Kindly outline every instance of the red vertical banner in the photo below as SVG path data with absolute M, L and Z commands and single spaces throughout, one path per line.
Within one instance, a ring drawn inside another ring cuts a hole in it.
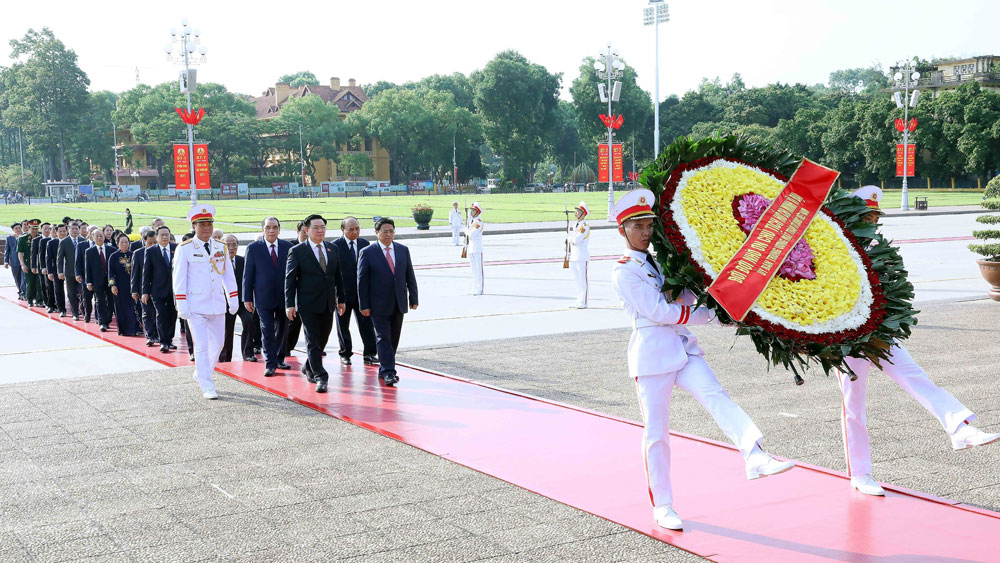
M 609 160 L 608 145 L 604 144 L 599 144 L 598 165 L 598 182 L 609 182 Z
M 190 177 L 188 146 L 185 144 L 174 144 L 173 149 L 175 181 L 175 189 L 182 190 L 190 189 L 189 181 Z
M 906 176 L 911 177 L 915 176 L 915 160 L 916 144 L 908 144 L 906 148 Z M 904 174 L 904 163 L 903 144 L 896 144 L 896 173 L 897 177 L 902 177 Z
M 614 182 L 623 182 L 623 144 L 614 144 L 612 153 L 613 161 L 613 172 Z
M 828 195 L 839 173 L 803 158 L 802 163 L 781 192 L 762 215 L 742 246 L 714 280 L 708 291 L 733 319 L 741 322 L 753 306 L 795 245 L 803 236 Z
M 208 155 L 207 144 L 194 144 L 194 165 L 196 190 L 210 190 L 209 157 Z

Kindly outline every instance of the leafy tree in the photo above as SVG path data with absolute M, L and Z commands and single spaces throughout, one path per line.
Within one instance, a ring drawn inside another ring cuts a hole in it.
M 282 136 L 284 142 L 281 147 L 287 162 L 298 162 L 300 142 L 299 135 L 300 126 L 306 174 L 315 177 L 315 162 L 324 158 L 339 162 L 339 144 L 348 140 L 348 129 L 340 117 L 337 105 L 325 103 L 318 95 L 307 95 L 300 98 L 291 99 L 282 106 L 279 116 L 274 120 L 275 132 Z
M 824 162 L 824 156 L 822 142 L 822 136 L 826 129 L 825 117 L 827 110 L 820 108 L 799 108 L 792 119 L 780 119 L 774 133 L 774 141 L 780 146 L 796 154 L 804 156 L 818 162 Z
M 798 84 L 791 86 L 778 83 L 759 88 L 742 89 L 729 94 L 724 100 L 723 120 L 742 125 L 756 124 L 771 127 L 776 126 L 780 120 L 793 118 L 797 109 L 811 106 L 813 95 L 805 86 Z
M 862 164 L 863 158 L 857 144 L 860 133 L 860 100 L 846 100 L 836 108 L 826 113 L 824 120 L 821 142 L 824 156 L 823 164 L 847 174 L 856 174 Z
M 290 87 L 295 88 L 306 85 L 318 85 L 319 81 L 315 75 L 310 71 L 300 71 L 292 74 L 286 74 L 280 77 L 278 81 L 281 82 L 287 83 Z
M 698 89 L 685 93 L 683 97 L 679 99 L 674 96 L 669 97 L 660 103 L 660 111 L 661 145 L 669 144 L 678 137 L 691 134 L 694 125 L 705 122 L 716 122 L 721 120 L 723 116 L 723 106 L 727 93 L 718 79 L 711 81 L 703 79 L 699 85 Z
M 576 111 L 570 102 L 559 100 L 558 105 L 555 128 L 553 136 L 552 156 L 560 169 L 568 171 L 577 163 L 596 159 L 595 151 L 585 148 L 581 138 Z
M 651 95 L 637 86 L 635 69 L 627 64 L 623 72 L 620 100 L 612 103 L 612 113 L 624 116 L 622 126 L 615 133 L 617 143 L 622 143 L 627 152 L 631 152 L 631 145 L 628 141 L 634 134 L 637 138 L 636 150 L 643 149 L 643 156 L 647 158 L 651 156 L 652 135 L 648 134 L 649 142 L 645 142 L 652 123 L 653 111 Z M 600 101 L 598 89 L 599 80 L 593 68 L 594 59 L 589 57 L 584 59 L 579 68 L 580 74 L 570 88 L 578 120 L 581 142 L 590 147 L 599 142 L 607 143 L 607 127 L 597 118 L 601 114 L 608 114 L 607 103 Z
M 342 156 L 338 169 L 339 174 L 346 177 L 367 177 L 371 176 L 374 167 L 371 159 L 367 155 L 356 153 L 350 153 Z
M 838 70 L 830 73 L 828 82 L 831 89 L 841 92 L 865 96 L 875 96 L 879 90 L 886 87 L 889 78 L 882 68 L 880 64 L 875 64 L 870 67 Z
M 879 97 L 860 103 L 858 115 L 860 123 L 857 145 L 863 160 L 863 165 L 858 172 L 864 182 L 895 177 L 895 148 L 898 138 L 894 125 L 896 109 L 892 101 L 885 97 Z
M 504 159 L 504 179 L 517 180 L 523 185 L 530 176 L 535 164 L 542 160 L 548 147 L 552 146 L 552 133 L 555 129 L 560 74 L 551 74 L 542 66 L 530 62 L 518 52 L 511 50 L 500 53 L 472 76 L 474 87 L 474 104 L 482 120 L 485 139 L 495 153 Z
M 17 60 L 5 74 L 3 94 L 5 98 L 4 120 L 7 125 L 16 125 L 22 129 L 30 150 L 44 156 L 48 171 L 47 178 L 58 176 L 61 180 L 67 177 L 66 153 L 71 132 L 77 127 L 87 105 L 89 80 L 77 64 L 77 54 L 68 48 L 47 28 L 43 28 L 40 32 L 30 29 L 21 40 L 11 40 L 11 58 Z
M 89 177 L 91 164 L 98 166 L 105 177 L 109 178 L 114 167 L 114 158 L 112 124 L 112 115 L 114 111 L 117 94 L 107 91 L 89 93 L 86 106 L 79 125 L 73 133 L 71 147 L 74 177 L 85 179 Z
M 425 88 L 439 91 L 450 92 L 453 96 L 456 104 L 460 107 L 467 109 L 471 112 L 475 112 L 473 87 L 471 81 L 462 73 L 457 72 L 449 75 L 432 75 L 412 84 L 412 88 Z M 406 86 L 411 87 L 410 83 Z
M 398 87 L 398 85 L 394 83 L 386 81 L 378 81 L 372 84 L 363 85 L 362 89 L 364 93 L 369 100 L 373 98 L 381 92 Z

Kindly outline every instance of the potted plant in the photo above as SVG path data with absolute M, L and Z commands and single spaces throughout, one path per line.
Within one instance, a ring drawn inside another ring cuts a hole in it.
M 1000 301 L 1000 215 L 992 215 L 984 215 L 977 217 L 976 222 L 989 226 L 988 228 L 974 231 L 972 235 L 983 242 L 970 244 L 969 249 L 984 257 L 977 261 L 982 276 L 991 286 L 989 293 L 990 298 L 996 301 Z M 1000 175 L 989 182 L 984 193 L 984 199 L 981 204 L 983 208 L 991 210 L 1000 210 Z
M 433 209 L 427 205 L 422 203 L 416 205 L 411 209 L 413 218 L 417 225 L 417 230 L 427 230 L 431 227 L 429 224 L 433 215 Z

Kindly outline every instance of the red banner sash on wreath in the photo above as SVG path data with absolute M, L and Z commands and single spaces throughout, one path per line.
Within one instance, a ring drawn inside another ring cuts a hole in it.
M 804 158 L 798 168 L 784 188 L 762 215 L 748 236 L 746 241 L 714 280 L 707 291 L 734 320 L 742 321 L 781 266 L 794 246 L 803 236 L 828 195 L 839 173 Z

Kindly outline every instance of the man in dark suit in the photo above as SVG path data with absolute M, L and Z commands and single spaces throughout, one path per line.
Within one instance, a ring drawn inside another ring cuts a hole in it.
M 360 251 L 369 245 L 368 241 L 360 236 L 360 227 L 356 218 L 348 216 L 341 223 L 342 236 L 334 241 L 339 253 L 345 287 L 346 303 L 345 312 L 339 316 L 337 326 L 340 347 L 339 352 L 342 364 L 350 366 L 353 347 L 350 331 L 350 323 L 352 312 L 357 321 L 358 328 L 363 342 L 363 357 L 365 365 L 375 365 L 379 362 L 376 356 L 376 342 L 375 333 L 371 318 L 360 315 L 357 290 L 357 260 Z
M 34 279 L 36 299 L 36 306 L 41 307 L 47 307 L 49 300 L 46 285 L 43 281 L 45 278 L 43 271 L 45 267 L 43 258 L 44 248 L 43 240 L 47 240 L 50 224 L 46 222 L 40 225 L 38 235 L 31 240 L 31 250 L 30 255 L 32 275 Z
M 395 355 L 400 339 L 403 316 L 407 311 L 417 309 L 418 301 L 416 280 L 408 248 L 393 241 L 395 232 L 394 221 L 384 216 L 376 224 L 377 243 L 370 245 L 360 253 L 358 267 L 358 297 L 362 315 L 373 319 L 380 366 L 378 375 L 389 387 L 398 382 L 395 365 Z
M 300 317 L 306 340 L 308 357 L 303 370 L 310 380 L 317 383 L 316 391 L 324 394 L 327 390 L 328 373 L 323 366 L 322 355 L 332 329 L 335 314 L 343 314 L 345 306 L 345 294 L 338 254 L 335 245 L 324 241 L 326 230 L 326 220 L 320 215 L 314 214 L 307 217 L 304 222 L 308 230 L 308 240 L 295 246 L 289 251 L 285 279 L 285 307 L 289 320 Z
M 53 298 L 56 309 L 60 312 L 60 317 L 66 317 L 66 297 L 64 291 L 64 284 L 63 277 L 58 276 L 58 269 L 57 260 L 59 247 L 64 240 L 67 240 L 67 226 L 64 224 L 60 224 L 55 227 L 53 236 L 48 243 L 48 247 L 46 251 L 47 271 L 47 278 L 53 290 Z
M 276 217 L 267 217 L 262 221 L 263 239 L 252 243 L 246 248 L 242 288 L 243 294 L 241 299 L 246 310 L 258 313 L 265 363 L 265 376 L 269 377 L 274 375 L 276 369 L 288 369 L 292 367 L 285 362 L 285 349 L 289 322 L 284 307 L 284 291 L 285 269 L 292 243 L 278 238 L 280 231 L 280 223 Z
M 152 301 L 155 309 L 157 330 L 160 344 L 160 352 L 165 353 L 177 348 L 172 342 L 176 328 L 177 312 L 175 307 L 172 280 L 172 261 L 177 245 L 170 242 L 171 233 L 168 227 L 162 226 L 155 231 L 157 244 L 146 249 L 143 267 L 141 300 L 144 304 Z
M 94 294 L 96 318 L 102 332 L 107 332 L 111 320 L 111 301 L 113 297 L 108 284 L 108 259 L 113 251 L 111 246 L 104 244 L 104 232 L 99 230 L 94 232 L 94 239 L 95 245 L 87 250 L 85 254 L 85 281 L 87 288 Z
M 68 309 L 72 315 L 74 321 L 80 321 L 80 293 L 79 284 L 76 279 L 76 266 L 77 246 L 85 243 L 79 235 L 79 224 L 72 220 L 68 226 L 68 236 L 59 242 L 56 255 L 56 270 L 58 278 L 64 282 L 65 286 L 66 300 L 68 304 Z
M 282 355 L 287 357 L 291 355 L 292 350 L 298 342 L 301 326 L 301 319 L 296 317 L 288 323 L 288 327 L 286 331 L 286 340 Z M 299 221 L 296 226 L 296 239 L 291 242 L 292 246 L 308 241 L 307 226 L 303 221 Z
M 94 245 L 92 235 L 92 231 L 84 231 L 81 226 L 81 233 L 82 237 L 86 237 L 78 244 L 76 250 L 75 267 L 76 279 L 80 288 L 80 296 L 81 302 L 80 309 L 84 317 L 85 322 L 89 323 L 91 321 L 93 309 L 93 293 L 87 289 L 84 279 L 86 259 L 86 251 Z
M 141 322 L 146 339 L 146 345 L 150 347 L 155 345 L 155 342 L 159 340 L 156 325 L 156 317 L 154 305 L 148 302 L 143 303 L 140 299 L 142 292 L 142 275 L 146 249 L 156 245 L 156 233 L 147 229 L 142 235 L 141 246 L 132 252 L 132 268 L 130 284 L 130 290 L 134 301 L 140 304 L 141 312 Z
M 12 223 L 11 228 L 13 234 L 6 237 L 6 244 L 4 254 L 4 267 L 11 269 L 15 285 L 17 289 L 18 298 L 23 300 L 23 291 L 22 272 L 19 261 L 17 257 L 17 243 L 22 231 L 21 223 Z
M 242 327 L 241 342 L 241 355 L 244 361 L 258 362 L 253 352 L 253 338 L 256 328 L 252 322 L 252 314 L 243 306 L 243 279 L 245 268 L 245 258 L 238 255 L 239 240 L 232 234 L 224 236 L 224 241 L 229 260 L 234 269 L 234 273 L 237 287 L 238 311 L 227 311 L 225 321 L 225 335 L 223 347 L 220 353 L 219 362 L 232 362 L 232 352 L 236 317 L 240 318 Z

